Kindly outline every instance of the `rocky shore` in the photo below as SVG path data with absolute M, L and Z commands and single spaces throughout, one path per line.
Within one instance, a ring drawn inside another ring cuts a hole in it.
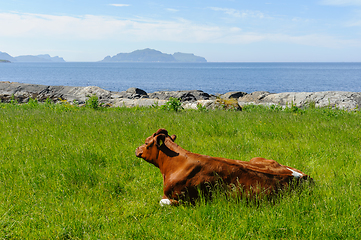
M 230 92 L 217 96 L 206 93 L 200 90 L 180 91 L 161 91 L 152 93 L 148 93 L 138 88 L 130 88 L 126 91 L 118 92 L 108 91 L 95 86 L 80 87 L 62 86 L 52 86 L 20 83 L 14 82 L 0 82 L 0 98 L 1 102 L 10 102 L 13 97 L 20 103 L 25 103 L 29 101 L 29 98 L 38 99 L 38 101 L 45 101 L 48 97 L 55 102 L 62 100 L 66 100 L 71 103 L 75 101 L 79 104 L 84 104 L 89 96 L 96 95 L 101 103 L 115 107 L 119 107 L 123 106 L 127 107 L 161 105 L 166 103 L 170 97 L 178 98 L 182 101 L 182 106 L 186 109 L 197 109 L 197 105 L 212 109 L 223 103 L 219 99 L 225 100 L 232 99 L 236 99 L 240 107 L 249 104 L 278 105 L 284 107 L 293 104 L 301 108 L 313 103 L 315 107 L 330 107 L 348 110 L 360 110 L 361 106 L 361 92 L 348 92 L 336 91 L 314 92 L 296 92 L 274 93 L 266 92 L 262 91 L 250 93 L 240 92 L 241 91 Z

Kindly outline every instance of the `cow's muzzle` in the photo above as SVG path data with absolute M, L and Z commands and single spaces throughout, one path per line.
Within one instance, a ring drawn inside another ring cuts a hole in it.
M 135 152 L 136 157 L 141 158 L 142 154 L 142 152 L 139 148 L 141 147 L 138 147 Z

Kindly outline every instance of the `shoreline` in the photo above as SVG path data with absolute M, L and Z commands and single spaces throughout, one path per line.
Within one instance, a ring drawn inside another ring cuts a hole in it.
M 311 104 L 317 107 L 327 107 L 338 108 L 348 110 L 361 110 L 361 92 L 330 91 L 318 92 L 294 92 L 272 93 L 264 91 L 258 91 L 249 93 L 238 91 L 228 92 L 224 94 L 216 95 L 209 94 L 199 90 L 160 91 L 148 93 L 141 89 L 137 88 L 129 88 L 128 90 L 119 92 L 105 90 L 95 86 L 80 87 L 64 86 L 56 86 L 10 82 L 0 82 L 0 98 L 1 102 L 10 102 L 12 97 L 20 103 L 25 103 L 29 101 L 29 98 L 37 99 L 41 102 L 48 98 L 56 103 L 61 99 L 70 102 L 77 102 L 83 105 L 89 96 L 96 95 L 101 103 L 116 107 L 133 107 L 138 106 L 143 107 L 149 107 L 153 105 L 164 105 L 171 97 L 180 99 L 183 107 L 187 109 L 197 109 L 198 105 L 208 108 L 215 108 L 217 104 L 217 99 L 236 99 L 239 106 L 251 104 L 258 105 L 267 105 L 265 106 L 278 105 L 284 107 L 289 106 L 292 104 L 300 108 L 305 107 Z

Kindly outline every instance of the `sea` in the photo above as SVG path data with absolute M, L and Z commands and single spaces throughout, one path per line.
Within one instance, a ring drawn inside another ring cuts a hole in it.
M 50 85 L 83 86 L 96 86 L 111 91 L 124 91 L 132 87 L 137 87 L 149 93 L 157 91 L 200 90 L 210 94 L 221 94 L 232 91 L 240 91 L 250 93 L 256 91 L 267 91 L 272 93 L 289 92 L 343 91 L 361 92 L 361 63 L 250 63 L 218 63 L 213 62 L 203 63 L 130 63 L 108 62 L 73 62 L 51 63 L 0 63 L 0 81 L 6 81 L 24 83 Z

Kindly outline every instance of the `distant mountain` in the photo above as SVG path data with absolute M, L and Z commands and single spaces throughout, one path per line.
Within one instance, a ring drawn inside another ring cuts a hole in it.
M 0 52 L 0 59 L 10 61 L 15 61 L 15 59 L 11 56 L 8 54 L 4 52 Z
M 194 54 L 188 53 L 184 53 L 176 52 L 178 53 L 174 53 L 173 56 L 178 62 L 207 62 L 207 60 L 203 57 L 195 56 Z
M 66 61 L 62 58 L 57 56 L 53 57 L 47 54 L 39 55 L 33 56 L 35 55 L 25 55 L 14 57 L 13 57 L 8 54 L 4 52 L 0 52 L 0 59 L 7 60 L 13 62 L 64 62 Z
M 103 62 L 208 62 L 205 58 L 197 56 L 193 54 L 179 53 L 179 52 L 172 55 L 170 54 L 166 54 L 156 50 L 147 48 L 148 49 L 138 50 L 134 51 L 130 53 L 120 53 L 112 57 L 110 56 L 105 57 L 102 61 Z
M 102 61 L 106 61 L 125 62 L 170 62 L 175 61 L 174 57 L 173 56 L 169 54 L 165 54 L 159 51 L 151 49 L 145 49 L 143 50 L 137 50 L 130 53 L 120 53 L 112 57 L 108 56 Z
M 42 54 L 44 55 L 35 55 L 37 56 L 31 55 L 26 55 L 14 57 L 17 62 L 64 62 L 66 61 L 62 58 L 57 56 L 53 57 L 47 54 Z

